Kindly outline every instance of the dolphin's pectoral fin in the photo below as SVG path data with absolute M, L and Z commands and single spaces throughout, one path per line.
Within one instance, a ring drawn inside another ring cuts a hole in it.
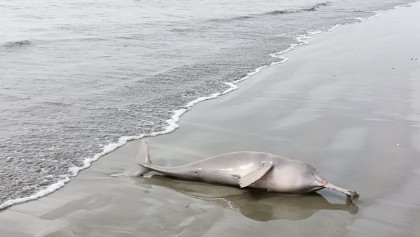
M 273 166 L 273 162 L 271 161 L 263 163 L 262 162 L 260 167 L 245 175 L 239 178 L 239 186 L 242 188 L 246 187 L 250 185 L 258 180 L 266 174 Z

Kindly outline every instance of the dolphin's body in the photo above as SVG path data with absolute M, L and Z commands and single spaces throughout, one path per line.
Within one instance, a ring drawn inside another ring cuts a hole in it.
M 200 181 L 235 186 L 263 189 L 274 192 L 296 194 L 301 194 L 314 192 L 325 188 L 337 191 L 345 194 L 353 198 L 357 198 L 360 195 L 356 192 L 337 187 L 324 179 L 314 167 L 302 161 L 290 160 L 277 155 L 261 152 L 253 152 L 245 151 L 228 153 L 176 167 L 162 167 L 153 165 L 150 160 L 147 144 L 142 139 L 138 153 L 129 168 L 127 169 L 126 174 L 132 176 L 140 176 L 150 171 L 154 171 L 162 174 L 183 179 Z

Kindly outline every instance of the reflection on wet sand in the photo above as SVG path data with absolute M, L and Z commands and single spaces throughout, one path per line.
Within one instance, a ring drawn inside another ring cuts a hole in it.
M 148 190 L 156 186 L 167 188 L 197 199 L 209 201 L 225 207 L 231 208 L 238 211 L 244 216 L 253 220 L 263 222 L 280 219 L 295 220 L 303 220 L 312 216 L 320 210 L 335 210 L 346 211 L 352 214 L 356 214 L 359 209 L 355 203 L 348 199 L 342 204 L 331 203 L 321 195 L 317 193 L 309 195 L 286 195 L 266 192 L 266 191 L 240 189 L 232 187 L 222 186 L 190 181 L 180 180 L 158 175 L 141 178 L 133 178 L 138 185 L 144 187 Z

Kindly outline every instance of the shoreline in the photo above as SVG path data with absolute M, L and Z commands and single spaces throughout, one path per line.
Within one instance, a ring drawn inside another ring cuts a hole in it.
M 328 34 L 321 34 L 312 40 L 310 45 L 286 53 L 293 54 L 293 59 L 286 64 L 267 67 L 259 73 L 251 75 L 254 79 L 241 82 L 241 92 L 233 93 L 201 104 L 180 120 L 181 128 L 167 135 L 149 138 L 152 160 L 161 165 L 176 165 L 234 150 L 261 150 L 307 161 L 324 172 L 331 182 L 361 188 L 362 199 L 357 208 L 345 205 L 340 207 L 346 215 L 324 210 L 332 210 L 343 198 L 324 191 L 320 195 L 287 199 L 283 208 L 296 204 L 298 220 L 309 223 L 310 227 L 303 230 L 309 234 L 317 224 L 327 225 L 311 216 L 322 216 L 331 221 L 336 217 L 341 224 L 353 223 L 346 228 L 360 232 L 364 224 L 360 209 L 372 208 L 377 197 L 387 200 L 383 194 L 396 188 L 397 180 L 403 180 L 403 175 L 391 170 L 392 182 L 373 194 L 369 190 L 368 185 L 361 183 L 366 170 L 378 161 L 377 153 L 367 161 L 359 160 L 354 161 L 351 156 L 367 153 L 368 147 L 362 141 L 375 145 L 377 141 L 370 141 L 368 135 L 373 129 L 376 135 L 387 134 L 376 122 L 385 120 L 397 127 L 402 125 L 396 122 L 400 117 L 385 108 L 388 103 L 394 105 L 396 101 L 383 98 L 387 91 L 392 95 L 405 96 L 391 89 L 395 82 L 384 75 L 389 88 L 369 89 L 369 83 L 359 79 L 353 84 L 347 81 L 351 75 L 379 76 L 372 69 L 356 61 L 348 68 L 338 63 L 362 55 L 369 57 L 363 50 L 350 55 L 349 49 L 338 48 L 344 56 L 338 55 L 334 58 L 321 57 L 327 55 L 335 55 L 334 49 L 324 48 L 339 38 L 349 40 L 345 30 L 366 33 L 371 33 L 364 24 L 368 22 L 377 26 L 379 21 L 370 17 L 361 24 L 345 25 Z M 135 154 L 136 140 L 100 158 L 90 169 L 81 173 L 62 189 L 44 198 L 5 209 L 0 212 L 1 228 L 15 236 L 29 236 L 34 231 L 43 237 L 56 234 L 87 233 L 88 228 L 74 218 L 91 217 L 88 223 L 103 224 L 111 220 L 100 216 L 112 209 L 118 217 L 130 216 L 134 222 L 135 216 L 129 213 L 132 204 L 140 209 L 148 208 L 144 203 L 154 206 L 149 212 L 153 214 L 163 213 L 166 209 L 159 209 L 160 205 L 173 211 L 169 216 L 174 217 L 180 212 L 187 222 L 173 223 L 174 231 L 165 234 L 185 233 L 191 235 L 204 233 L 210 236 L 227 228 L 218 218 L 245 227 L 250 233 L 236 230 L 230 233 L 236 236 L 240 233 L 251 236 L 250 227 L 258 228 L 253 221 L 261 217 L 256 211 L 260 206 L 249 209 L 242 206 L 253 205 L 255 201 L 246 191 L 227 187 L 181 182 L 186 187 L 182 187 L 177 182 L 157 177 L 148 179 L 121 177 L 111 179 L 110 174 L 120 173 L 128 163 L 129 157 Z M 374 46 L 370 50 L 377 54 L 370 57 L 381 61 L 387 74 L 406 75 L 402 69 L 394 70 L 399 67 L 406 68 L 416 61 L 408 62 L 402 60 L 404 52 L 399 54 L 396 62 L 388 62 L 374 41 L 366 41 Z M 367 110 L 357 110 L 359 115 L 365 115 L 363 122 L 349 116 L 341 118 L 334 109 L 344 113 L 350 112 L 344 108 L 371 102 L 371 98 L 379 98 L 385 102 L 372 105 L 373 110 L 380 108 L 379 114 L 369 118 Z M 385 146 L 391 154 L 399 154 L 399 149 L 405 148 L 402 154 L 416 153 L 414 145 L 408 146 L 407 141 L 385 140 L 378 145 Z M 131 226 L 125 230 L 119 230 L 116 225 L 108 232 L 97 232 L 125 236 L 137 234 L 151 224 L 151 220 L 137 227 Z M 267 226 L 275 232 L 282 228 L 272 225 L 278 223 L 292 233 L 303 227 L 301 222 L 288 229 L 281 220 L 294 218 L 265 218 L 273 223 Z M 398 11 L 405 12 L 409 8 L 385 11 L 378 16 L 383 21 L 388 22 L 388 18 L 400 16 Z M 278 195 L 265 195 L 257 201 L 279 211 L 271 200 L 280 198 Z M 314 71 L 310 59 L 326 60 L 320 71 Z M 20 230 L 12 230 L 8 225 L 21 218 L 25 220 Z M 108 193 L 110 191 L 119 191 L 125 196 L 138 195 L 143 204 L 132 199 Z M 401 169 L 410 167 L 407 162 L 387 161 L 387 165 L 393 164 Z M 160 233 L 165 226 L 155 225 L 144 234 Z M 385 176 L 374 173 L 371 179 L 379 183 Z M 356 42 L 363 44 L 354 34 L 355 42 L 342 42 L 356 48 Z M 407 98 L 397 104 L 401 106 L 416 102 Z M 252 109 L 258 112 L 258 122 L 246 117 L 255 114 Z M 166 202 L 151 199 L 160 199 L 162 194 L 171 196 Z M 411 133 L 411 142 L 417 144 L 417 133 Z M 303 199 L 313 201 L 314 206 L 297 201 Z M 206 225 L 206 221 L 217 222 L 216 228 Z M 350 74 L 329 68 L 332 64 Z M 193 227 L 193 223 L 203 227 L 205 233 Z M 349 100 L 339 96 L 343 93 L 354 97 Z M 410 115 L 405 107 L 397 111 Z M 308 216 L 307 210 L 312 208 L 317 211 Z M 372 80 L 373 85 L 384 85 L 377 80 Z M 238 112 L 228 122 L 232 110 Z M 337 119 L 344 123 L 345 130 L 337 123 Z M 337 232 L 321 233 L 333 237 Z M 382 31 L 375 29 L 374 33 L 384 36 Z M 180 205 L 169 208 L 171 201 Z M 346 86 L 354 88 L 356 96 L 350 91 Z M 366 163 L 366 167 L 359 167 L 358 162 Z M 413 8 L 419 9 L 419 3 L 413 3 Z M 127 203 L 119 203 L 117 198 L 122 198 Z M 165 223 L 172 223 L 169 218 L 163 218 Z M 341 156 L 340 159 L 331 159 L 332 155 Z M 401 197 L 397 196 L 387 202 L 392 202 Z M 384 45 L 392 41 L 390 35 Z M 88 188 L 90 183 L 99 187 Z M 331 155 L 326 159 L 322 159 L 322 155 Z M 155 220 L 163 217 L 152 215 Z M 152 193 L 150 198 L 143 193 Z M 139 217 L 144 212 L 135 212 Z M 398 65 L 390 69 L 391 63 Z M 195 197 L 197 193 L 204 201 Z M 228 202 L 236 203 L 232 208 Z M 360 177 L 353 177 L 352 171 Z M 355 64 L 361 68 L 351 68 Z M 411 175 L 417 178 L 416 171 Z M 83 192 L 94 193 L 88 196 Z M 201 215 L 202 211 L 211 213 Z M 361 59 L 365 64 L 370 61 Z M 260 129 L 261 123 L 266 128 Z M 372 125 L 368 121 L 376 121 Z M 418 194 L 410 194 L 413 198 Z
M 187 103 L 182 109 L 174 110 L 171 118 L 167 120 L 168 124 L 164 131 L 159 131 L 148 134 L 142 134 L 134 136 L 123 136 L 119 138 L 117 142 L 110 143 L 104 146 L 101 152 L 97 153 L 92 157 L 86 158 L 82 167 L 69 167 L 69 174 L 63 175 L 65 178 L 29 196 L 12 199 L 0 204 L 0 211 L 9 207 L 38 199 L 44 197 L 53 193 L 64 187 L 82 171 L 92 166 L 92 163 L 97 161 L 107 154 L 127 144 L 127 142 L 141 139 L 169 134 L 173 132 L 179 128 L 179 122 L 182 115 L 191 110 L 193 106 L 205 101 L 215 99 L 238 89 L 237 84 L 247 80 L 266 68 L 287 62 L 288 58 L 281 56 L 293 50 L 300 46 L 304 46 L 309 44 L 308 40 L 315 35 L 328 33 L 343 25 L 338 24 L 325 31 L 316 30 L 296 37 L 298 43 L 290 44 L 290 47 L 284 50 L 270 54 L 271 57 L 280 59 L 280 61 L 275 61 L 270 64 L 259 67 L 240 78 L 231 82 L 221 82 L 230 88 L 221 92 L 217 92 L 207 96 L 197 98 Z M 411 4 L 403 4 L 387 10 L 380 10 L 371 13 L 374 15 L 364 18 L 354 18 L 355 22 L 344 24 L 347 25 L 360 23 L 372 17 L 378 16 L 381 12 L 385 12 L 409 5 Z

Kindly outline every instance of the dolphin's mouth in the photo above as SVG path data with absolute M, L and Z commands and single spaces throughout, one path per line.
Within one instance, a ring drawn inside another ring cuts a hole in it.
M 323 186 L 318 186 L 320 187 L 314 187 L 306 191 L 309 193 L 315 192 L 320 190 L 324 188 Z
M 323 186 L 327 184 L 328 183 L 322 176 L 318 174 L 312 173 L 313 177 L 320 183 L 320 186 Z

